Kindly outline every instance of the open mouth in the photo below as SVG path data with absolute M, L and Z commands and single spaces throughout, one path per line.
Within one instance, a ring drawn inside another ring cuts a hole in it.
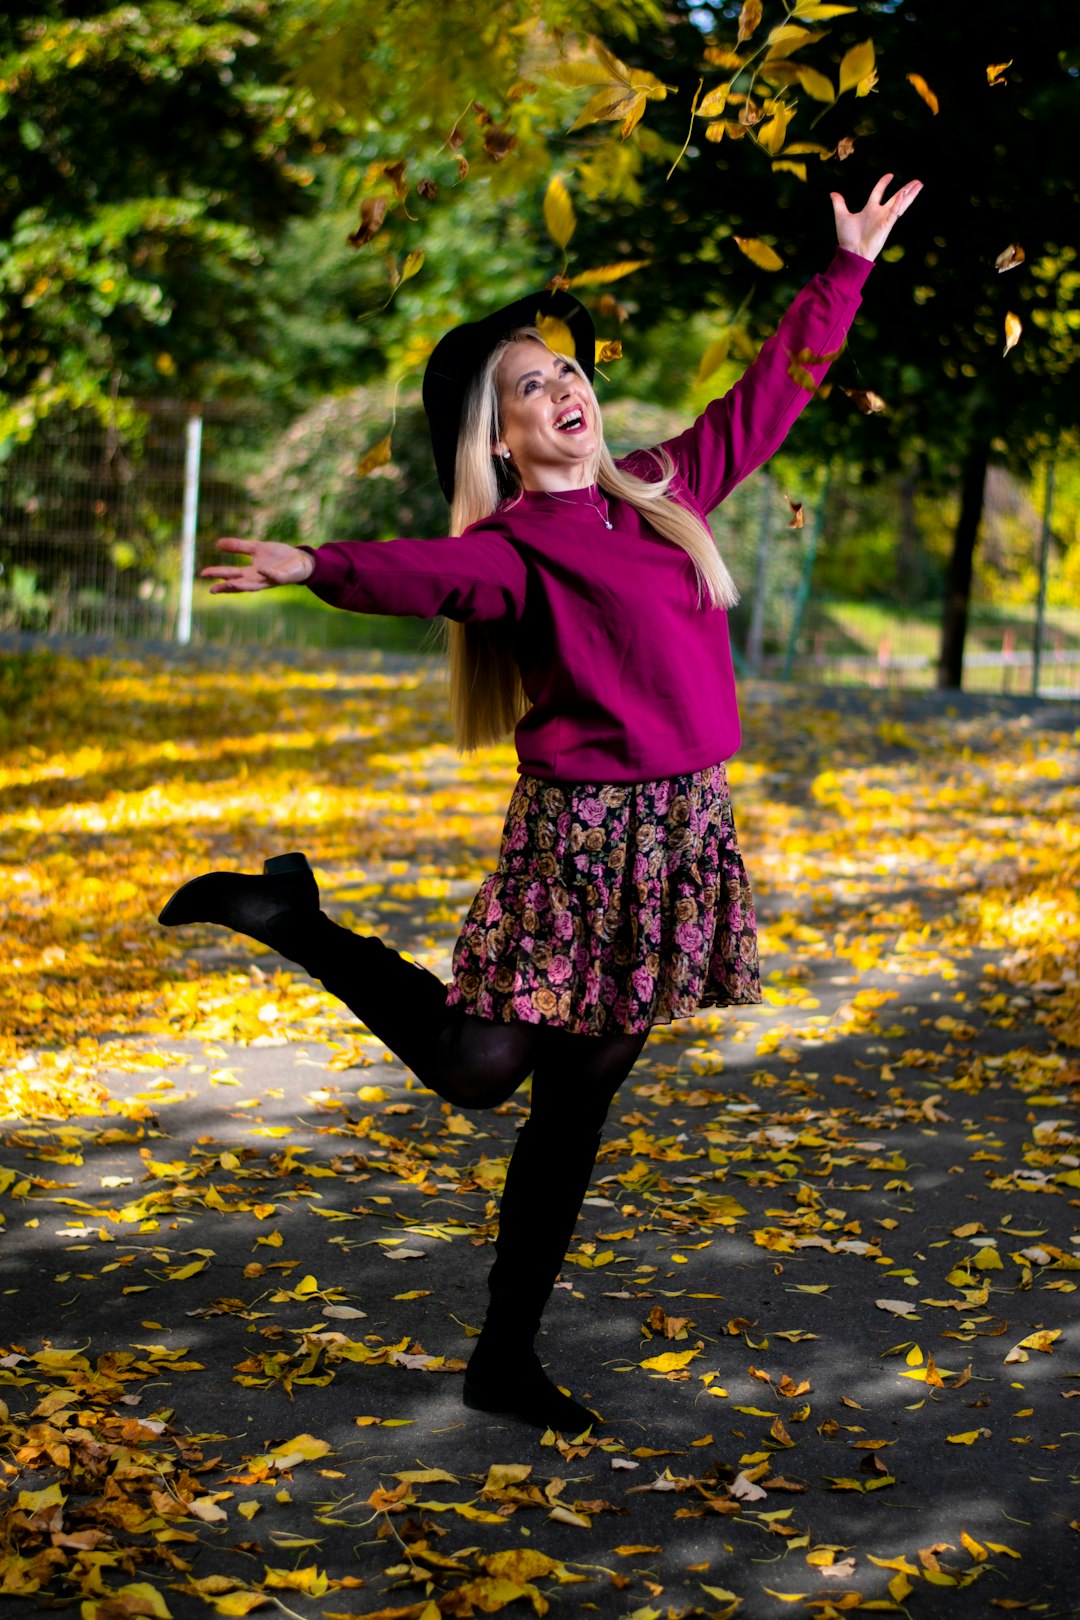
M 562 414 L 554 424 L 556 430 L 562 432 L 572 432 L 584 430 L 586 424 L 582 411 L 576 407 Z

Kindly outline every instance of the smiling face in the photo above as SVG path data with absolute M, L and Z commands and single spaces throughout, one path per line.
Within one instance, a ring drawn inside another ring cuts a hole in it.
M 595 401 L 585 380 L 572 362 L 530 337 L 510 343 L 501 355 L 496 376 L 500 407 L 501 430 L 495 454 L 507 449 L 523 489 L 550 491 L 587 487 L 595 481 L 599 441 Z

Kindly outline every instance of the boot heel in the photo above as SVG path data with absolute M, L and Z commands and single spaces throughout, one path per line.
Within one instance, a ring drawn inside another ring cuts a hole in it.
M 263 873 L 268 876 L 303 873 L 310 874 L 312 870 L 309 862 L 305 854 L 301 852 L 291 852 L 282 855 L 271 857 L 264 861 L 263 868 Z

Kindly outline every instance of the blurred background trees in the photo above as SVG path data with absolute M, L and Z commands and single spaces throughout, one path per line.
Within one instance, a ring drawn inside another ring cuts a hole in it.
M 642 402 L 626 421 L 648 437 L 732 382 L 800 285 L 832 252 L 831 189 L 858 207 L 882 171 L 927 182 L 872 279 L 850 344 L 774 470 L 772 505 L 749 494 L 718 525 L 750 592 L 767 542 L 773 582 L 788 601 L 805 575 L 814 506 L 830 471 L 828 517 L 813 566 L 813 594 L 941 615 L 936 679 L 960 683 L 979 534 L 987 544 L 978 590 L 987 607 L 1032 600 L 1041 527 L 1039 467 L 1058 463 L 1051 599 L 1075 600 L 1078 424 L 1077 105 L 1080 17 L 1048 0 L 984 0 L 977 15 L 924 0 L 864 0 L 848 7 L 811 0 L 659 5 L 649 0 L 496 0 L 484 9 L 426 0 L 263 0 L 248 4 L 155 0 L 139 8 L 60 3 L 46 14 L 16 5 L 0 22 L 0 340 L 1 616 L 13 624 L 12 574 L 64 527 L 68 575 L 76 552 L 105 556 L 114 588 L 135 587 L 175 524 L 175 503 L 119 499 L 155 439 L 142 401 L 214 411 L 221 507 L 284 537 L 438 531 L 445 523 L 414 395 L 427 351 L 444 329 L 563 273 L 579 284 L 605 338 L 621 340 L 625 358 L 604 365 L 606 401 Z M 41 490 L 44 444 L 81 492 L 82 518 Z M 394 459 L 361 481 L 355 468 L 393 425 Z M 49 623 L 50 565 L 34 563 L 34 614 Z M 784 489 L 806 505 L 807 528 L 789 532 Z M 736 236 L 772 248 L 777 268 L 739 250 Z M 1006 316 L 1020 321 L 1020 340 L 1004 355 Z M 100 425 L 83 450 L 74 428 L 91 416 Z M 885 407 L 863 415 L 855 400 L 870 393 Z

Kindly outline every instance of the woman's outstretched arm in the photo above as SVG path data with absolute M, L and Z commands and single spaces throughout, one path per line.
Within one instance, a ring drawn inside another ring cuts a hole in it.
M 742 377 L 722 398 L 715 400 L 689 429 L 663 446 L 672 455 L 685 490 L 705 513 L 714 509 L 741 481 L 777 451 L 843 345 L 860 301 L 861 288 L 896 221 L 922 190 L 919 180 L 906 184 L 887 202 L 883 200 L 891 175 L 880 179 L 863 210 L 851 215 L 839 194 L 832 197 L 839 247 L 831 265 L 802 290 Z
M 408 615 L 430 620 L 442 616 L 465 622 L 519 620 L 525 609 L 527 570 L 520 554 L 498 530 L 473 527 L 460 537 L 331 542 L 313 550 L 273 542 L 231 538 L 218 540 L 219 549 L 248 556 L 245 563 L 212 565 L 201 572 L 212 581 L 212 593 L 258 591 L 283 585 L 306 583 L 313 593 L 335 607 L 370 614 Z

